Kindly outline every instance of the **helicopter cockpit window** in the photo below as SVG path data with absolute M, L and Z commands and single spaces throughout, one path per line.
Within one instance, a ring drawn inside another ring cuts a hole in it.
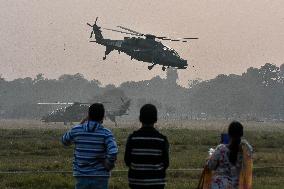
M 177 52 L 173 49 L 169 47 L 166 47 L 166 46 L 162 49 L 166 51 L 167 51 L 172 54 L 178 57 L 180 57 Z
M 179 57 L 178 53 L 174 50 L 172 49 L 170 50 L 172 54 L 178 57 Z

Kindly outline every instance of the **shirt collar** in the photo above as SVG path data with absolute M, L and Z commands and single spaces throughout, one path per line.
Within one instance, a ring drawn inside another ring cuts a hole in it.
M 102 127 L 102 126 L 99 122 L 95 121 L 86 121 L 85 123 L 88 131 L 94 131 L 98 128 Z

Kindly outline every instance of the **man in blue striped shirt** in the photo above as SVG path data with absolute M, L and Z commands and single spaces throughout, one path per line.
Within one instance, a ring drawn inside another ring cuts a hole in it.
M 111 131 L 103 127 L 102 125 L 105 113 L 103 104 L 97 103 L 90 106 L 88 115 L 88 119 L 80 124 L 74 127 L 63 135 L 62 139 L 62 143 L 66 146 L 70 145 L 74 143 L 75 144 L 73 166 L 73 175 L 76 179 L 76 189 L 107 189 L 111 170 L 114 166 L 116 159 L 118 151 L 117 145 L 114 137 Z

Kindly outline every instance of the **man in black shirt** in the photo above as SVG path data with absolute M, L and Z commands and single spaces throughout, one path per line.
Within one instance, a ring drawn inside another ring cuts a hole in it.
M 166 170 L 169 165 L 169 146 L 168 142 L 167 137 L 158 132 L 154 127 L 154 125 L 157 121 L 157 110 L 155 106 L 151 104 L 145 104 L 140 110 L 140 115 L 139 119 L 142 124 L 142 126 L 139 130 L 135 131 L 129 136 L 127 141 L 125 153 L 124 160 L 126 164 L 129 168 L 128 177 L 129 185 L 131 189 L 162 189 L 165 187 L 166 179 Z

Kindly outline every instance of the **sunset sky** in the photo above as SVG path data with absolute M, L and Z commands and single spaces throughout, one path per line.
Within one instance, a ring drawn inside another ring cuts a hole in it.
M 157 75 L 165 78 L 165 72 L 161 71 L 161 66 L 156 66 L 150 71 L 146 68 L 149 64 L 132 60 L 123 53 L 119 55 L 117 51 L 111 52 L 106 61 L 101 60 L 104 55 L 105 47 L 89 42 L 91 28 L 86 25 L 87 22 L 94 23 L 95 18 L 99 16 L 98 25 L 115 29 L 117 25 L 122 25 L 144 33 L 150 33 L 174 38 L 181 37 L 199 37 L 199 40 L 193 40 L 189 43 L 167 42 L 163 43 L 173 48 L 179 53 L 181 57 L 188 60 L 190 66 L 187 70 L 179 70 L 180 85 L 186 86 L 188 80 L 196 78 L 211 79 L 221 73 L 227 74 L 231 73 L 240 74 L 250 67 L 259 67 L 267 62 L 279 65 L 284 63 L 284 0 L 240 0 L 236 1 L 220 0 L 168 0 L 164 1 L 146 0 L 142 1 L 134 0 L 115 0 L 111 1 L 81 0 L 20 0 L 14 1 L 0 0 L 0 73 L 5 79 L 10 80 L 20 77 L 33 77 L 38 73 L 42 73 L 48 78 L 56 78 L 63 74 L 70 74 L 81 73 L 88 79 L 99 79 L 104 85 L 111 83 L 118 85 L 125 81 L 131 80 L 136 81 L 149 79 Z M 103 31 L 104 38 L 123 39 L 124 35 L 107 31 Z

